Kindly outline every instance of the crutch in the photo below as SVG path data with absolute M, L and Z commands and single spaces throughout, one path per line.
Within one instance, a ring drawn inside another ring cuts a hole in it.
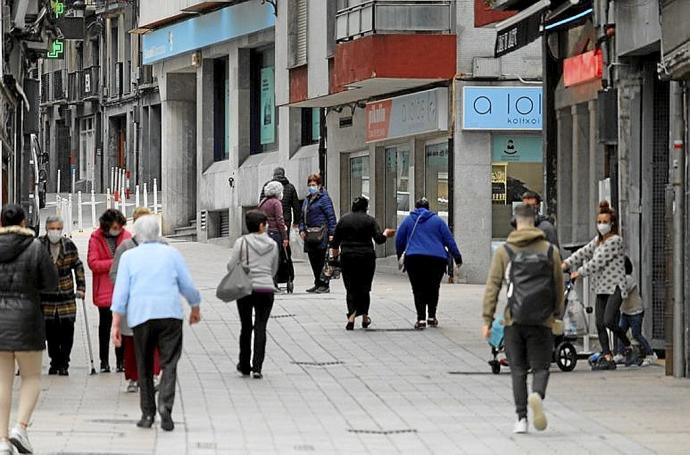
M 94 363 L 93 353 L 91 341 L 90 332 L 86 307 L 85 301 L 82 297 L 81 301 L 82 303 L 83 313 L 85 324 L 87 340 L 87 343 L 90 361 L 91 369 L 90 375 L 94 375 L 97 374 Z

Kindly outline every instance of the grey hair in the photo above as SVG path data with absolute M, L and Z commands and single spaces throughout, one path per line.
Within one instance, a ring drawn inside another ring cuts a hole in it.
M 283 195 L 283 186 L 280 182 L 276 181 L 268 182 L 264 188 L 264 193 L 266 197 L 270 197 L 274 196 L 278 198 L 278 199 L 282 199 Z
M 48 216 L 47 216 L 45 224 L 46 224 L 46 228 L 49 224 L 55 223 L 58 223 L 63 225 L 64 227 L 64 221 L 62 217 L 57 215 L 50 215 Z
M 153 215 L 145 215 L 138 218 L 133 227 L 135 236 L 138 241 L 142 243 L 147 242 L 151 242 L 160 240 L 160 224 L 157 217 Z

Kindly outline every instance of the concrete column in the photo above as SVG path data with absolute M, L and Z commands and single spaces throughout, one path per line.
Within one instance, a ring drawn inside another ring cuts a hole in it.
M 603 179 L 605 168 L 604 170 L 605 163 L 603 146 L 599 143 L 597 127 L 597 101 L 592 100 L 588 103 L 589 117 L 589 189 L 589 207 L 588 212 L 592 214 L 596 213 L 599 201 L 598 186 L 598 182 Z M 588 237 L 593 237 L 596 233 L 596 229 L 594 223 L 590 222 L 588 228 Z
M 196 162 L 197 168 L 196 177 L 199 190 L 197 194 L 196 203 L 198 210 L 208 209 L 208 206 L 204 206 L 201 193 L 208 186 L 203 183 L 203 172 L 214 162 L 214 59 L 203 59 L 202 64 L 197 68 L 196 87 L 196 128 L 199 133 L 196 137 Z M 197 223 L 197 238 L 203 242 L 208 241 L 209 231 L 202 231 L 201 225 Z
M 588 198 L 589 192 L 583 187 L 582 183 L 589 181 L 589 166 L 587 161 L 589 156 L 590 134 L 589 115 L 588 111 L 584 105 L 579 104 L 571 107 L 572 121 L 572 231 L 572 240 L 576 242 L 584 242 L 587 240 L 591 216 L 588 209 Z
M 572 242 L 572 144 L 573 129 L 571 111 L 567 109 L 560 109 L 557 113 L 559 151 L 558 156 L 558 174 L 557 178 L 558 184 L 558 233 L 561 244 L 564 245 Z

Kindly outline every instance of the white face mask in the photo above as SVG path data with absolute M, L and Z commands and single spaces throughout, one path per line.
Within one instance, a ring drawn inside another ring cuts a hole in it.
M 59 242 L 62 236 L 62 231 L 58 229 L 52 229 L 47 231 L 47 236 L 48 238 L 51 243 L 55 244 Z
M 597 229 L 599 233 L 603 236 L 605 236 L 611 232 L 611 224 L 607 223 L 599 223 L 601 224 L 597 224 Z

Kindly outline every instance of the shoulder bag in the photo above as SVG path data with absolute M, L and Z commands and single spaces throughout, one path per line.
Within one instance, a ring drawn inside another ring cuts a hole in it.
M 417 225 L 418 224 L 421 217 L 418 216 L 418 217 L 411 232 L 409 237 L 407 239 L 406 246 L 398 261 L 398 267 L 401 272 L 405 272 L 406 271 L 405 266 L 405 262 L 406 254 L 407 250 L 409 247 L 410 242 L 415 232 Z
M 308 221 L 309 201 L 307 201 L 305 205 L 304 212 L 304 223 L 306 228 L 305 235 L 305 243 L 309 245 L 320 247 L 323 243 L 325 239 L 326 233 L 326 224 L 318 227 L 308 227 Z
M 250 275 L 248 252 L 248 243 L 246 239 L 243 239 L 243 243 L 240 247 L 245 249 L 246 262 L 242 263 L 242 253 L 240 249 L 240 257 L 238 263 L 234 265 L 230 271 L 223 278 L 217 288 L 216 293 L 217 298 L 224 302 L 231 302 L 247 296 L 251 294 L 253 290 Z

